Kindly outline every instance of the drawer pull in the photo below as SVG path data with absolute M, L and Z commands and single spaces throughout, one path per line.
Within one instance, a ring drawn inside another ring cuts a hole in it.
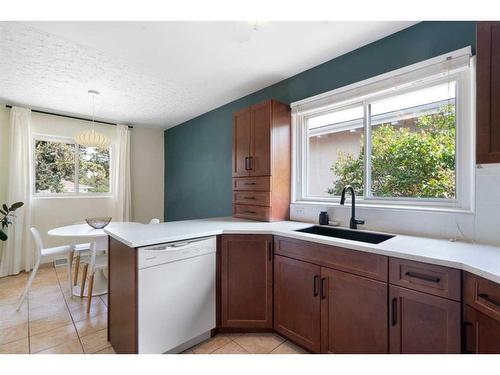
M 253 185 L 257 185 L 257 183 L 255 182 L 248 182 L 243 185 L 246 185 L 248 186 Z
M 245 213 L 250 214 L 256 214 L 256 212 L 255 211 L 251 211 L 248 210 L 244 211 Z
M 397 323 L 397 298 L 393 298 L 392 301 L 391 318 L 391 322 L 392 326 L 395 326 Z
M 254 200 L 257 198 L 253 197 L 244 197 L 244 199 L 249 200 Z
M 318 291 L 318 284 L 319 276 L 317 275 L 315 275 L 313 279 L 313 295 L 314 297 L 318 296 L 319 292 Z
M 479 297 L 484 300 L 498 307 L 500 307 L 500 302 L 497 301 L 488 296 L 488 294 L 483 293 L 479 293 L 478 296 Z
M 411 271 L 407 271 L 405 274 L 405 275 L 410 277 L 419 279 L 432 282 L 439 283 L 441 279 L 438 277 L 428 275 L 416 272 Z

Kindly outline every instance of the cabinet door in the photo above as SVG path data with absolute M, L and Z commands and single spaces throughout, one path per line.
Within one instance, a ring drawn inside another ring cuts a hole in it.
M 490 354 L 500 354 L 500 322 L 468 306 L 465 306 L 464 323 L 464 336 L 465 353 Z
M 319 266 L 281 256 L 275 256 L 274 275 L 274 301 L 275 308 L 274 325 L 274 329 L 280 333 L 313 352 L 320 352 L 320 299 L 319 292 L 320 272 L 321 270 Z
M 326 353 L 388 353 L 387 300 L 388 284 L 328 268 L 321 268 L 321 352 Z
M 477 133 L 476 138 L 477 144 L 476 148 L 477 158 L 477 163 L 500 163 L 500 107 L 498 104 L 500 101 L 500 22 L 477 22 L 477 57 L 476 80 L 477 84 L 476 97 L 476 125 Z
M 272 244 L 272 235 L 222 235 L 221 258 L 221 326 L 237 328 L 272 328 L 273 301 L 272 296 L 273 289 Z
M 250 168 L 250 150 L 251 128 L 251 111 L 247 108 L 235 113 L 233 116 L 233 131 L 232 174 L 233 177 L 238 177 L 249 176 Z
M 267 101 L 251 107 L 252 118 L 251 137 L 251 147 L 250 176 L 269 176 L 271 173 L 271 121 L 272 117 L 271 113 L 272 109 L 272 101 Z
M 426 353 L 435 354 L 460 353 L 460 303 L 443 298 L 390 285 L 389 290 L 389 353 L 416 354 Z

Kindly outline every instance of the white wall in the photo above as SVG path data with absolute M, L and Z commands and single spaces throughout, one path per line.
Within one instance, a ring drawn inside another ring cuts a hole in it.
M 148 222 L 151 217 L 163 218 L 163 130 L 135 127 L 131 132 L 131 174 L 132 196 L 132 221 Z M 46 246 L 53 246 L 65 244 L 67 240 L 51 237 L 46 234 L 49 229 L 82 221 L 88 217 L 113 216 L 113 199 L 108 197 L 66 197 L 64 198 L 34 198 L 32 204 L 32 224 L 40 230 Z M 80 131 L 89 129 L 89 122 L 48 115 L 32 113 L 32 133 L 72 137 Z M 0 103 L 0 204 L 6 200 L 6 191 L 7 185 L 6 174 L 3 168 L 8 164 L 8 131 L 10 110 Z M 96 130 L 100 131 L 114 141 L 116 135 L 116 130 L 114 126 L 96 124 Z
M 133 136 L 131 140 L 131 177 L 132 199 L 132 211 L 133 221 L 144 222 L 149 222 L 151 218 L 157 218 L 163 221 L 164 217 L 164 132 L 162 129 L 141 128 L 137 127 L 133 129 Z
M 356 217 L 366 219 L 366 224 L 358 227 L 362 229 L 375 230 L 405 234 L 443 238 L 454 238 L 469 241 L 500 246 L 500 164 L 483 165 L 475 170 L 475 213 L 459 213 L 406 210 L 386 209 L 356 207 Z M 351 213 L 350 198 L 347 198 L 348 205 L 328 207 L 320 204 L 316 205 L 291 204 L 290 211 L 291 219 L 300 221 L 317 222 L 320 210 L 327 210 L 330 218 L 340 221 L 342 226 L 348 226 Z

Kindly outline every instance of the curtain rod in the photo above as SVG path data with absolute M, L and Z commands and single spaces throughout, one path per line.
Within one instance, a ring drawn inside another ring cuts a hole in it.
M 33 112 L 43 114 L 51 115 L 61 117 L 91 122 L 93 121 L 90 119 L 74 116 L 66 115 L 55 113 L 45 111 L 35 110 L 30 110 Z M 96 120 L 93 122 L 97 123 L 116 126 L 118 124 L 114 123 Z M 12 108 L 12 105 L 6 105 L 6 108 Z M 134 127 L 129 125 L 128 128 L 131 129 Z

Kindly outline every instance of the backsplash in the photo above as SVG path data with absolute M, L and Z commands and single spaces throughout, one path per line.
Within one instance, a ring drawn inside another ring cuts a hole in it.
M 469 242 L 475 242 L 500 246 L 500 164 L 488 164 L 475 169 L 475 209 L 473 213 L 434 212 L 428 211 L 415 211 L 397 209 L 356 207 L 356 216 L 366 221 L 366 225 L 360 225 L 359 229 L 372 230 L 438 238 L 457 239 Z M 294 203 L 290 205 L 290 216 L 291 220 L 317 223 L 320 210 L 327 210 L 331 220 L 339 221 L 342 226 L 348 226 L 351 212 L 350 204 L 343 206 L 328 207 L 321 205 L 302 204 Z

